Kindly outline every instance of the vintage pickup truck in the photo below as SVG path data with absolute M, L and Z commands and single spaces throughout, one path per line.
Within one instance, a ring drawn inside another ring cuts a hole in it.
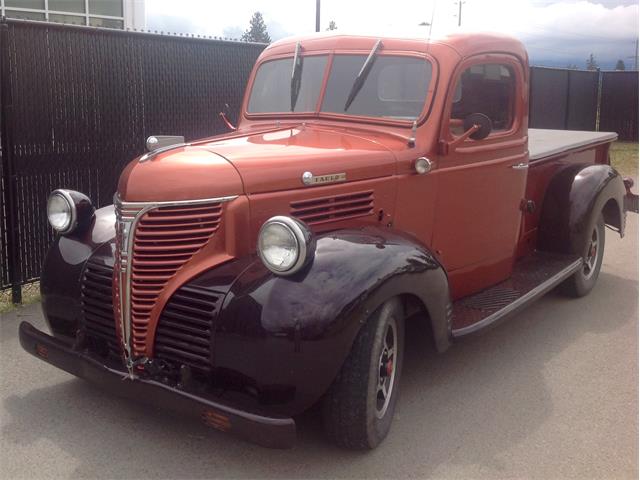
M 627 209 L 637 211 L 637 196 L 609 163 L 608 149 L 616 133 L 528 130 L 528 57 L 520 41 L 498 35 L 466 34 L 431 40 L 335 36 L 295 38 L 276 42 L 264 50 L 251 73 L 236 128 L 221 114 L 231 133 L 187 143 L 159 135 L 147 139 L 149 152 L 133 160 L 121 174 L 113 205 L 96 210 L 85 194 L 60 188 L 49 196 L 48 218 L 58 235 L 46 258 L 41 279 L 42 307 L 53 337 L 25 322 L 20 325 L 20 340 L 24 350 L 66 371 L 99 384 L 113 392 L 197 418 L 212 427 L 270 447 L 289 447 L 295 442 L 295 416 L 321 401 L 327 435 L 341 446 L 361 449 L 374 448 L 387 436 L 397 403 L 407 322 L 428 322 L 435 350 L 443 352 L 454 342 L 486 329 L 558 286 L 570 296 L 583 296 L 594 288 L 603 258 L 606 225 L 623 236 Z

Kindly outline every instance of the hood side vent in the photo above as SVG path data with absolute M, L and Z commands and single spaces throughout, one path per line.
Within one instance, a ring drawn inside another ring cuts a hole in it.
M 373 190 L 326 197 L 321 197 L 313 199 L 293 202 L 290 204 L 291 210 L 291 215 L 309 225 L 317 225 L 342 220 L 350 219 L 372 215 L 374 212 L 374 197 Z

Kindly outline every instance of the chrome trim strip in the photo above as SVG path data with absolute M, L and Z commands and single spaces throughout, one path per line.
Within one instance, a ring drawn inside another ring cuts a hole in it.
M 141 163 L 145 162 L 154 158 L 161 153 L 169 151 L 176 148 L 186 147 L 192 145 L 189 143 L 179 143 L 159 148 L 148 152 L 141 156 L 138 161 Z
M 147 206 L 161 206 L 184 205 L 198 204 L 214 202 L 227 202 L 238 198 L 238 195 L 202 199 L 188 200 L 163 201 L 149 202 L 129 202 L 120 200 L 119 195 L 114 196 L 114 203 L 128 208 L 143 208 Z
M 114 197 L 114 202 L 116 217 L 116 232 L 120 241 L 118 255 L 121 263 L 117 264 L 120 289 L 119 295 L 120 301 L 120 316 L 119 321 L 122 333 L 122 342 L 126 357 L 127 369 L 131 378 L 135 377 L 133 368 L 134 362 L 132 356 L 131 333 L 131 276 L 133 249 L 133 236 L 139 221 L 145 213 L 156 208 L 167 206 L 194 205 L 209 203 L 224 203 L 237 199 L 238 195 L 222 197 L 192 200 L 145 202 L 123 202 L 117 193 Z
M 537 298 L 543 295 L 576 272 L 582 267 L 584 260 L 581 258 L 576 260 L 562 270 L 516 300 L 498 311 L 480 321 L 468 326 L 452 330 L 451 334 L 456 339 L 478 332 L 488 327 L 507 316 L 515 312 Z

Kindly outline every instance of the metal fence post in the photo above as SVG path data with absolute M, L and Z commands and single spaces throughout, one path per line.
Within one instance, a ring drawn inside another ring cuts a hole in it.
M 3 16 L 0 22 L 0 139 L 2 147 L 2 156 L 5 191 L 5 198 L 7 234 L 8 271 L 12 292 L 12 303 L 22 303 L 22 280 L 21 267 L 18 243 L 18 235 L 16 177 L 14 173 L 13 156 L 13 147 L 11 141 L 12 102 L 11 94 L 9 45 L 9 29 L 6 20 Z

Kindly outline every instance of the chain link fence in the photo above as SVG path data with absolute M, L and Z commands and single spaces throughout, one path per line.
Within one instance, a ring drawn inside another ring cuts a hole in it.
M 132 159 L 143 152 L 145 140 L 151 134 L 183 135 L 187 141 L 227 131 L 217 114 L 228 104 L 233 116 L 239 111 L 246 83 L 254 62 L 266 45 L 260 44 L 168 36 L 44 23 L 5 20 L 0 23 L 2 159 L 0 213 L 0 288 L 12 287 L 14 300 L 19 301 L 21 286 L 37 279 L 47 249 L 54 236 L 46 220 L 46 201 L 49 193 L 56 188 L 75 189 L 87 194 L 97 207 L 111 204 L 121 170 Z

